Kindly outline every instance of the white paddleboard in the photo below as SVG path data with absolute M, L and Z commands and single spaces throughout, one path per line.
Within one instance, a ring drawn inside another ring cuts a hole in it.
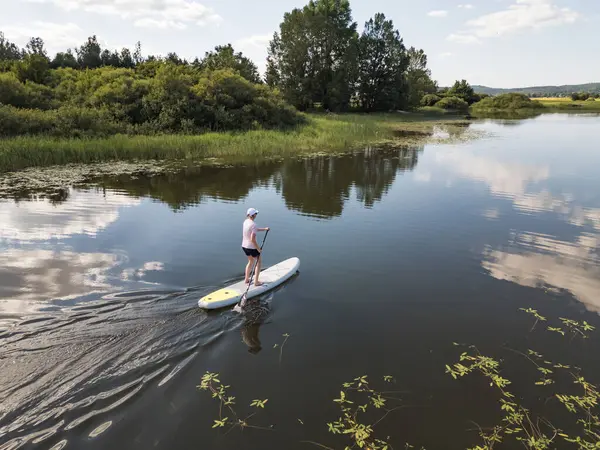
M 205 309 L 216 309 L 235 304 L 239 302 L 244 293 L 248 290 L 246 297 L 248 299 L 262 294 L 280 285 L 294 275 L 299 270 L 300 260 L 296 256 L 278 263 L 260 272 L 259 281 L 263 283 L 261 286 L 254 286 L 253 279 L 249 290 L 247 284 L 243 280 L 213 292 L 201 298 L 198 302 L 199 307 Z

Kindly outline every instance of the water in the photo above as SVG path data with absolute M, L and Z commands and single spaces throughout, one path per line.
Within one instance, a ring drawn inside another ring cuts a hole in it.
M 600 325 L 600 188 L 597 144 L 600 116 L 546 115 L 522 121 L 486 121 L 471 126 L 491 134 L 477 141 L 399 150 L 368 150 L 352 155 L 293 160 L 245 167 L 190 169 L 177 174 L 149 177 L 107 177 L 90 186 L 68 190 L 59 197 L 6 199 L 0 205 L 0 448 L 222 449 L 317 448 L 304 439 L 342 449 L 348 442 L 327 432 L 326 424 L 340 416 L 334 401 L 343 382 L 365 374 L 381 385 L 383 375 L 393 375 L 404 407 L 390 414 L 375 429 L 400 449 L 407 443 L 428 448 L 465 448 L 479 443 L 475 424 L 492 427 L 500 418 L 496 397 L 480 376 L 455 382 L 444 370 L 460 353 L 452 342 L 476 345 L 481 352 L 504 360 L 515 393 L 536 400 L 523 357 L 504 350 L 532 348 L 583 368 L 591 382 L 598 382 L 598 338 L 570 339 L 546 331 L 518 308 L 535 307 L 555 325 L 561 316 Z M 294 255 L 302 260 L 299 276 L 261 300 L 261 308 L 244 319 L 227 309 L 207 314 L 196 307 L 198 297 L 241 278 L 246 260 L 239 247 L 244 210 L 251 206 L 259 208 L 258 225 L 271 227 L 264 253 L 265 267 Z M 218 372 L 235 395 L 242 414 L 254 398 L 270 400 L 252 422 L 269 430 L 219 431 L 210 428 L 219 411 L 216 402 L 196 387 L 205 371 Z

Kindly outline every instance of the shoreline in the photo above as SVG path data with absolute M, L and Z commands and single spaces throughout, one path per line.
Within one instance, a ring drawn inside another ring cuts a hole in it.
M 192 163 L 216 161 L 223 164 L 252 162 L 258 160 L 269 160 L 314 154 L 349 152 L 366 145 L 396 146 L 421 145 L 435 139 L 435 132 L 440 129 L 451 129 L 448 139 L 456 138 L 467 129 L 472 122 L 463 120 L 457 115 L 428 115 L 415 113 L 365 114 L 306 114 L 309 123 L 288 131 L 260 130 L 241 132 L 213 132 L 197 135 L 175 134 L 153 135 L 115 135 L 107 137 L 77 138 L 56 138 L 44 135 L 22 136 L 0 139 L 0 174 L 31 168 L 62 166 L 69 164 L 120 163 L 136 163 L 143 162 L 164 163 L 177 162 Z

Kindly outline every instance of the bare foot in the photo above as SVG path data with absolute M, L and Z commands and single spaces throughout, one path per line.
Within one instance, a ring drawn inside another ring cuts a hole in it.
M 263 283 L 259 281 L 257 281 L 253 284 L 256 286 L 260 286 L 264 284 Z
M 249 284 L 250 281 L 248 280 L 244 280 L 244 284 Z

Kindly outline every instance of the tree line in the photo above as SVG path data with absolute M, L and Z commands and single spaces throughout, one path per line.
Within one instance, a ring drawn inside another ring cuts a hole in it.
M 359 34 L 348 0 L 310 0 L 308 4 L 285 14 L 279 28 L 269 43 L 266 71 L 262 78 L 255 63 L 229 44 L 218 46 L 203 56 L 189 61 L 172 52 L 164 56 L 143 56 L 140 42 L 132 49 L 110 50 L 102 48 L 96 36 L 91 36 L 78 47 L 49 56 L 42 38 L 33 36 L 23 50 L 0 34 L 0 135 L 55 131 L 59 134 L 96 134 L 103 130 L 107 133 L 200 132 L 207 130 L 236 130 L 293 126 L 305 120 L 297 111 L 323 110 L 339 112 L 408 110 L 424 106 L 433 106 L 449 109 L 464 109 L 482 98 L 464 79 L 447 89 L 440 89 L 432 78 L 425 52 L 421 49 L 406 46 L 400 33 L 383 13 L 378 13 L 368 20 Z

